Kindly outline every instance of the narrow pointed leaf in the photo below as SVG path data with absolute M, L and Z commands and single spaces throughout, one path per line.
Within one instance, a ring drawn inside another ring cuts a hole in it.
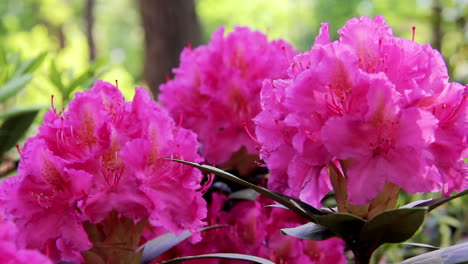
M 165 252 L 183 241 L 191 236 L 192 234 L 190 231 L 186 230 L 179 235 L 176 235 L 172 233 L 167 233 L 163 235 L 159 236 L 154 239 L 149 241 L 143 245 L 138 248 L 137 251 L 143 250 L 143 254 L 141 260 L 141 264 L 145 264 L 149 263 Z M 205 227 L 200 229 L 201 232 L 212 229 L 217 228 L 224 227 L 224 225 L 216 225 L 212 226 Z
M 48 52 L 44 52 L 35 58 L 30 59 L 26 60 L 19 64 L 18 68 L 17 68 L 14 77 L 18 77 L 24 74 L 31 73 L 34 71 L 41 65 L 45 58 Z
M 179 235 L 176 235 L 172 233 L 167 233 L 163 235 L 159 236 L 143 245 L 143 254 L 141 260 L 141 264 L 148 264 L 159 256 L 173 247 L 186 239 L 192 235 L 187 229 Z
M 93 72 L 92 72 L 89 70 L 86 71 L 71 81 L 71 82 L 67 88 L 67 92 L 71 92 L 76 88 L 81 85 L 83 85 L 93 78 Z
M 60 72 L 58 70 L 54 61 L 52 60 L 50 64 L 50 73 L 49 77 L 51 82 L 57 87 L 62 94 L 66 93 L 66 88 L 62 81 L 62 76 Z
M 423 207 L 419 207 L 415 208 L 408 208 L 389 210 L 383 212 L 377 215 L 365 224 L 361 232 L 360 239 L 363 241 L 371 241 L 373 245 L 379 246 L 384 243 L 399 243 L 407 240 L 412 237 L 422 224 L 427 213 L 427 208 Z
M 258 193 L 251 189 L 242 189 L 244 190 L 237 191 L 229 195 L 229 198 L 232 199 L 249 200 L 254 201 L 257 199 L 258 195 Z
M 409 242 L 405 242 L 407 243 L 402 243 L 403 245 L 408 246 L 422 247 L 426 248 L 435 249 L 439 249 L 439 247 L 434 246 L 422 243 L 417 243 Z
M 463 243 L 458 245 L 452 246 L 427 253 L 419 255 L 401 262 L 401 264 L 431 264 L 435 263 L 442 264 L 451 264 L 468 263 L 468 243 Z
M 25 107 L 21 107 L 9 109 L 5 111 L 0 113 L 0 119 L 4 119 L 11 118 L 15 116 L 22 115 L 20 114 L 26 113 L 43 110 L 44 109 L 50 108 L 50 105 L 37 105 L 35 106 Z
M 262 187 L 260 187 L 241 179 L 229 173 L 212 166 L 206 165 L 202 165 L 197 163 L 174 159 L 167 159 L 177 162 L 185 164 L 214 174 L 250 188 L 263 195 L 285 206 L 293 211 L 299 215 L 312 222 L 315 222 L 315 216 L 326 214 L 319 210 L 297 199 L 278 193 L 274 192 Z
M 446 203 L 452 200 L 463 196 L 468 194 L 468 189 L 450 197 L 435 199 L 430 200 L 432 201 L 428 201 L 418 205 L 416 206 L 427 206 L 428 208 L 428 212 L 429 212 Z
M 182 263 L 188 260 L 197 259 L 205 259 L 218 258 L 222 259 L 241 260 L 248 261 L 253 263 L 264 264 L 275 264 L 275 263 L 269 260 L 262 258 L 259 257 L 242 254 L 232 253 L 217 253 L 213 254 L 207 254 L 195 256 L 192 256 L 182 257 L 167 261 L 160 263 L 163 264 L 175 264 Z
M 421 208 L 421 206 L 425 206 L 425 204 L 426 204 L 434 200 L 434 199 L 430 198 L 432 199 L 420 200 L 414 201 L 407 204 L 403 206 L 399 207 L 400 208 L 412 208 L 420 206 Z
M 4 102 L 5 101 L 16 94 L 26 86 L 32 79 L 32 75 L 28 74 L 9 80 L 6 84 L 1 87 L 0 88 L 0 103 Z
M 38 56 L 36 58 L 32 59 L 28 66 L 28 67 L 25 68 L 24 73 L 31 73 L 35 71 L 43 62 L 47 56 L 47 52 L 43 52 Z
M 319 240 L 323 240 L 336 236 L 331 230 L 326 227 L 312 223 L 308 223 L 303 225 L 292 228 L 284 228 L 280 230 L 283 235 L 287 235 L 303 239 L 319 241 Z
M 279 208 L 288 210 L 291 210 L 283 205 L 279 204 L 271 204 L 269 205 L 265 205 L 264 207 Z

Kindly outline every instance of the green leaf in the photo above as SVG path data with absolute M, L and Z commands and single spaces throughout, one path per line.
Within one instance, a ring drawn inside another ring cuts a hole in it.
M 26 132 L 33 122 L 39 111 L 37 109 L 32 111 L 27 111 L 10 117 L 6 119 L 0 127 L 0 153 L 3 153 L 7 151 L 11 148 L 15 146 L 21 138 Z
M 0 67 L 0 86 L 3 86 L 10 78 L 10 72 L 9 67 Z
M 163 235 L 159 236 L 152 240 L 146 243 L 142 246 L 143 252 L 142 258 L 140 264 L 148 264 L 162 254 L 183 241 L 192 235 L 190 231 L 186 230 L 179 235 L 176 235 L 172 233 L 167 233 Z
M 172 233 L 167 233 L 147 242 L 143 245 L 138 248 L 138 251 L 143 249 L 143 253 L 140 264 L 148 264 L 162 254 L 183 241 L 191 236 L 192 234 L 190 231 L 186 230 L 179 235 L 176 235 Z M 200 229 L 200 232 L 220 227 L 224 227 L 224 225 L 216 225 L 212 226 L 205 227 Z
M 35 71 L 43 62 L 47 56 L 47 52 L 43 52 L 38 56 L 30 61 L 30 62 L 26 68 L 25 67 L 24 73 L 31 73 Z
M 468 243 L 463 243 L 458 245 L 452 246 L 427 253 L 419 255 L 401 262 L 401 264 L 431 264 L 435 263 L 442 264 L 449 264 L 468 263 Z
M 58 70 L 54 61 L 52 60 L 50 64 L 50 71 L 49 76 L 50 80 L 59 90 L 62 94 L 65 94 L 66 90 L 66 88 L 62 81 L 62 77 L 60 72 Z
M 266 205 L 263 207 L 279 208 L 288 210 L 291 210 L 283 205 L 279 204 L 269 204 L 271 205 Z
M 212 173 L 242 185 L 248 187 L 265 196 L 285 206 L 299 215 L 312 222 L 317 221 L 315 216 L 319 215 L 323 215 L 327 213 L 325 213 L 295 198 L 290 197 L 279 193 L 274 192 L 262 187 L 260 187 L 241 179 L 229 173 L 215 167 L 207 165 L 202 165 L 197 163 L 174 159 L 167 159 L 177 162 L 201 169 L 201 170 Z
M 326 227 L 312 223 L 308 223 L 303 225 L 292 228 L 284 228 L 280 230 L 283 235 L 287 235 L 303 239 L 319 241 L 319 240 L 323 240 L 336 236 L 331 230 Z
M 434 199 L 430 198 L 432 199 L 420 200 L 414 201 L 409 203 L 405 205 L 400 207 L 401 208 L 412 208 L 420 206 L 424 206 L 429 202 L 433 201 Z
M 77 87 L 86 83 L 91 79 L 93 78 L 93 72 L 89 70 L 87 70 L 76 78 L 72 80 L 70 84 L 68 85 L 67 90 L 70 93 Z
M 341 237 L 346 237 L 352 234 L 358 234 L 366 223 L 366 221 L 354 215 L 346 213 L 331 213 L 326 215 L 316 216 L 316 223 L 326 227 L 336 234 Z
M 5 119 L 10 118 L 14 116 L 21 115 L 21 114 L 36 111 L 38 111 L 49 108 L 51 106 L 49 105 L 35 105 L 37 106 L 25 107 L 21 107 L 10 109 L 6 111 L 0 113 L 0 119 Z
M 258 193 L 251 189 L 244 189 L 239 191 L 234 192 L 229 195 L 229 199 L 230 199 L 249 200 L 254 201 L 257 199 L 258 195 Z
M 418 207 L 416 208 L 408 208 L 388 210 L 377 215 L 370 220 L 363 226 L 360 237 L 360 241 L 370 241 L 373 245 L 378 246 L 385 243 L 397 243 L 405 241 L 412 237 L 422 224 L 427 213 L 427 208 L 423 207 Z
M 188 260 L 197 259 L 203 259 L 218 258 L 223 259 L 242 260 L 249 261 L 254 263 L 265 264 L 275 264 L 275 263 L 266 259 L 254 256 L 247 255 L 243 254 L 231 253 L 217 253 L 213 254 L 207 254 L 195 256 L 191 256 L 183 257 L 178 258 L 163 262 L 160 264 L 176 264 L 181 263 Z
M 8 62 L 7 53 L 4 47 L 2 45 L 0 48 L 0 64 L 1 66 L 8 65 Z
M 439 247 L 434 246 L 427 244 L 421 243 L 405 242 L 407 243 L 402 243 L 402 245 L 409 246 L 421 247 L 433 249 L 439 249 Z
M 21 90 L 31 81 L 32 77 L 32 75 L 28 74 L 27 75 L 23 75 L 23 76 L 12 79 L 0 88 L 0 103 L 4 102 L 5 101 L 16 94 Z
M 99 59 L 90 65 L 87 70 L 71 81 L 66 90 L 70 93 L 74 91 L 73 90 L 79 86 L 88 86 L 94 82 L 96 77 L 97 78 L 105 72 L 97 73 L 96 74 L 97 69 L 103 65 L 106 61 L 105 59 Z

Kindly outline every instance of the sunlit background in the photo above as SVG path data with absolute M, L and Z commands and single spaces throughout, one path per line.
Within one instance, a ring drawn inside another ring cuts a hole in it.
M 212 32 L 222 24 L 229 30 L 235 25 L 246 25 L 264 32 L 271 38 L 283 38 L 289 42 L 297 49 L 304 51 L 310 48 L 320 26 L 320 22 L 330 22 L 332 37 L 337 38 L 336 30 L 342 26 L 346 20 L 354 16 L 383 14 L 397 36 L 411 38 L 411 26 L 416 26 L 416 41 L 423 43 L 431 43 L 435 48 L 440 48 L 448 64 L 452 80 L 466 83 L 468 79 L 468 28 L 466 19 L 468 14 L 468 0 L 409 0 L 405 1 L 383 0 L 352 0 L 346 1 L 330 0 L 197 0 L 196 9 L 202 29 L 203 42 L 207 42 Z M 54 86 L 48 79 L 47 72 L 49 61 L 54 60 L 59 71 L 79 73 L 85 71 L 89 67 L 88 48 L 85 26 L 85 0 L 1 0 L 0 5 L 1 20 L 0 27 L 0 37 L 2 44 L 7 50 L 18 51 L 25 57 L 34 56 L 44 51 L 48 52 L 47 61 L 41 65 L 43 74 L 39 74 L 31 83 L 26 95 L 16 102 L 21 105 L 44 103 L 54 91 Z M 97 58 L 103 59 L 102 68 L 105 72 L 100 78 L 110 81 L 118 80 L 120 88 L 124 90 L 126 96 L 131 96 L 134 85 L 144 85 L 142 76 L 144 52 L 143 45 L 144 37 L 137 0 L 96 0 L 94 6 L 95 20 L 93 30 L 96 46 Z M 437 34 L 442 36 L 439 41 L 434 39 Z

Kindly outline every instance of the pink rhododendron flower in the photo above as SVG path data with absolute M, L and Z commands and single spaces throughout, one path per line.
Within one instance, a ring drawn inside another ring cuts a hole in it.
M 210 43 L 199 47 L 195 49 L 185 48 L 181 55 L 181 62 L 179 68 L 174 69 L 175 78 L 165 84 L 161 85 L 160 101 L 169 111 L 174 119 L 179 120 L 184 127 L 191 129 L 199 135 L 202 153 L 209 163 L 222 163 L 229 160 L 231 154 L 245 147 L 249 153 L 257 155 L 256 144 L 245 131 L 244 124 L 250 131 L 254 132 L 254 125 L 251 119 L 260 112 L 260 91 L 262 83 L 265 78 L 285 78 L 290 59 L 297 53 L 286 42 L 279 40 L 269 42 L 264 34 L 244 27 L 236 27 L 233 32 L 224 37 L 224 29 L 220 28 L 212 36 Z
M 377 16 L 373 19 L 365 17 L 350 19 L 340 31 L 340 39 L 331 43 L 328 32 L 328 26 L 325 22 L 311 50 L 295 57 L 288 71 L 289 78 L 265 80 L 261 93 L 262 112 L 255 118 L 257 139 L 262 143 L 261 156 L 270 168 L 269 187 L 300 198 L 316 206 L 320 206 L 320 200 L 331 188 L 325 167 L 336 160 L 347 161 L 342 169 L 346 176 L 349 202 L 358 205 L 365 204 L 377 196 L 387 181 L 396 184 L 409 193 L 438 191 L 442 186 L 445 193 L 466 188 L 468 180 L 467 165 L 462 159 L 467 149 L 467 89 L 458 83 L 449 83 L 446 67 L 441 55 L 428 45 L 422 45 L 406 39 L 395 37 L 382 16 Z
M 42 254 L 35 250 L 22 249 L 17 243 L 17 239 L 18 231 L 15 225 L 11 222 L 7 221 L 3 219 L 0 219 L 0 263 L 11 264 L 52 264 L 52 261 Z
M 114 211 L 135 221 L 147 218 L 149 230 L 145 232 L 147 239 L 151 239 L 159 232 L 181 232 L 186 229 L 196 231 L 205 223 L 201 220 L 206 216 L 206 203 L 199 192 L 202 175 L 197 169 L 167 160 L 166 158 L 176 158 L 198 162 L 203 161 L 197 153 L 198 144 L 194 133 L 176 126 L 165 110 L 152 101 L 148 92 L 142 88 L 137 88 L 133 102 L 126 102 L 118 89 L 109 83 L 98 81 L 91 90 L 80 93 L 70 102 L 68 111 L 57 113 L 55 109 L 48 111 L 36 137 L 28 139 L 21 153 L 21 160 L 17 176 L 5 182 L 0 197 L 5 212 L 12 216 L 20 228 L 19 239 L 23 246 L 43 250 L 54 260 L 82 262 L 81 252 L 88 250 L 92 245 L 83 226 L 84 221 L 99 223 Z
M 209 225 L 227 225 L 225 227 L 204 231 L 202 234 L 203 240 L 196 244 L 183 242 L 153 262 L 158 263 L 164 260 L 168 260 L 176 257 L 212 253 L 242 253 L 262 257 L 279 264 L 296 263 L 306 264 L 347 263 L 344 253 L 344 243 L 339 237 L 321 241 L 304 240 L 281 234 L 279 229 L 298 226 L 306 223 L 303 218 L 288 210 L 277 208 L 264 208 L 265 205 L 270 204 L 268 199 L 260 197 L 255 201 L 242 201 L 234 204 L 232 208 L 225 210 L 229 203 L 227 197 L 217 193 L 213 193 L 213 198 L 208 214 Z M 202 261 L 203 263 L 214 264 L 241 264 L 245 261 L 211 259 Z

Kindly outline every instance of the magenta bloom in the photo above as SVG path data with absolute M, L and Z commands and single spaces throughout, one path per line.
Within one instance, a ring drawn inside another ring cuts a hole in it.
M 181 256 L 215 253 L 242 253 L 262 257 L 279 264 L 294 263 L 308 264 L 347 263 L 344 253 L 344 241 L 338 238 L 333 238 L 323 241 L 313 241 L 300 239 L 281 234 L 279 229 L 298 226 L 305 223 L 301 217 L 288 210 L 277 208 L 264 208 L 266 204 L 271 204 L 269 200 L 261 197 L 255 201 L 243 201 L 236 204 L 226 212 L 227 197 L 217 193 L 213 193 L 213 198 L 208 214 L 209 225 L 221 224 L 227 226 L 202 232 L 202 240 L 196 244 L 185 242 L 180 244 L 156 260 L 155 263 Z M 244 261 L 213 260 L 204 260 L 203 263 L 212 264 L 240 264 Z
M 79 262 L 83 261 L 80 252 L 88 250 L 92 246 L 83 227 L 83 222 L 99 223 L 113 211 L 137 221 L 148 218 L 150 229 L 145 232 L 150 240 L 159 232 L 181 232 L 187 229 L 195 231 L 205 223 L 201 221 L 206 215 L 206 204 L 199 191 L 202 175 L 198 170 L 166 159 L 173 158 L 202 162 L 201 157 L 197 154 L 198 144 L 194 133 L 176 126 L 165 110 L 152 101 L 148 92 L 142 88 L 137 88 L 133 102 L 126 102 L 118 89 L 109 83 L 98 81 L 91 90 L 80 93 L 71 101 L 68 110 L 61 114 L 53 110 L 48 111 L 36 137 L 28 139 L 21 153 L 21 160 L 17 176 L 5 182 L 0 197 L 5 212 L 11 215 L 20 228 L 19 239 L 24 246 L 48 252 L 52 259 Z
M 445 193 L 466 188 L 468 180 L 467 167 L 462 158 L 467 149 L 467 119 L 466 88 L 456 83 L 449 83 L 446 67 L 441 55 L 428 45 L 421 45 L 410 40 L 395 37 L 381 15 L 373 19 L 365 17 L 350 19 L 340 31 L 340 39 L 331 43 L 327 30 L 329 26 L 324 23 L 315 44 L 311 50 L 295 57 L 288 71 L 289 79 L 265 80 L 262 90 L 262 112 L 255 118 L 257 138 L 262 144 L 261 155 L 270 169 L 269 187 L 300 198 L 316 206 L 320 206 L 320 200 L 331 188 L 325 167 L 336 160 L 346 161 L 345 174 L 350 203 L 358 205 L 366 204 L 382 190 L 386 182 L 394 183 L 410 193 L 438 191 L 442 186 Z
M 52 264 L 52 261 L 42 254 L 35 250 L 22 249 L 18 244 L 17 241 L 18 230 L 14 224 L 3 219 L 0 219 L 0 263 L 17 264 Z
M 212 36 L 210 43 L 195 49 L 185 48 L 181 55 L 181 62 L 179 68 L 174 69 L 175 78 L 162 85 L 159 100 L 169 111 L 175 120 L 180 120 L 182 126 L 194 130 L 199 136 L 202 154 L 209 163 L 222 163 L 230 159 L 231 154 L 245 147 L 249 153 L 257 155 L 256 144 L 245 131 L 244 123 L 252 133 L 255 127 L 251 119 L 260 112 L 260 91 L 262 83 L 265 78 L 285 78 L 290 59 L 297 53 L 286 42 L 279 40 L 269 42 L 264 34 L 244 27 L 236 27 L 233 32 L 224 37 L 224 29 L 220 28 Z

